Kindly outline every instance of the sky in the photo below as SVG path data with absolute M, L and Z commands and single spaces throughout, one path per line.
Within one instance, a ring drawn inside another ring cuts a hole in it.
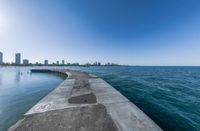
M 22 58 L 31 60 L 29 62 L 43 62 L 46 58 L 51 62 L 64 59 L 67 62 L 77 62 L 82 63 L 99 61 L 103 63 L 110 62 L 128 65 L 159 65 L 157 66 L 179 65 L 200 66 L 200 0 L 0 0 L 0 51 L 4 53 L 4 62 L 10 62 L 14 61 L 14 55 L 18 52 L 22 53 Z

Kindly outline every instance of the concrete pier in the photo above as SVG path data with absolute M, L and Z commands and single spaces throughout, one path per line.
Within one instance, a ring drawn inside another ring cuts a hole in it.
M 146 115 L 136 106 L 110 85 L 102 79 L 92 74 L 82 72 L 67 70 L 32 70 L 32 72 L 48 72 L 61 74 L 67 76 L 67 79 L 62 82 L 55 90 L 50 93 L 39 102 L 33 107 L 24 115 L 24 119 L 19 121 L 8 130 L 11 131 L 161 131 L 162 129 L 158 126 Z

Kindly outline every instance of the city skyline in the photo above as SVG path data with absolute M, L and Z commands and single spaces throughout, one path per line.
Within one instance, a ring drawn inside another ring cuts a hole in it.
M 91 62 L 82 63 L 76 62 L 72 63 L 68 61 L 68 62 L 63 59 L 62 60 L 58 60 L 50 62 L 48 61 L 50 60 L 43 60 L 43 62 L 33 61 L 32 62 L 22 56 L 21 53 L 15 53 L 15 56 L 13 56 L 15 60 L 14 62 L 6 61 L 2 60 L 4 59 L 3 54 L 3 52 L 0 52 L 0 65 L 15 65 L 13 66 L 22 65 L 28 66 L 31 65 L 29 66 L 34 65 L 70 65 L 68 66 L 73 65 L 83 65 L 88 66 L 92 65 L 96 66 L 107 65 L 117 65 L 118 67 L 118 64 L 110 62 L 104 63 L 102 63 L 98 61 L 93 62 L 89 63 Z
M 78 62 L 83 64 L 89 62 L 91 63 L 97 60 L 103 63 L 111 62 L 126 65 L 156 65 L 160 66 L 177 65 L 200 66 L 200 60 L 200 1 L 196 0 L 169 0 L 165 1 L 155 0 L 127 0 L 123 1 L 117 0 L 104 0 L 100 1 L 92 0 L 85 0 L 84 2 L 79 0 L 62 0 L 58 1 L 50 0 L 32 0 L 28 1 L 24 0 L 17 1 L 11 0 L 2 0 L 0 3 L 0 51 L 4 52 L 4 61 L 15 61 L 13 52 L 20 52 L 31 61 L 37 61 L 43 63 L 46 58 L 51 62 L 55 62 L 64 58 L 71 63 Z
M 43 63 L 39 61 L 30 62 L 29 59 L 23 58 L 22 54 L 20 53 L 15 53 L 15 57 L 13 54 L 13 57 L 14 61 L 5 61 L 4 58 L 4 53 L 2 52 L 0 52 L 0 64 L 6 64 L 6 63 L 19 65 L 24 64 L 26 65 L 34 63 L 38 63 L 46 65 L 50 64 L 49 62 L 49 60 L 44 60 L 44 62 Z M 64 64 L 66 62 L 64 60 L 60 60 L 61 61 L 63 62 L 60 64 Z M 58 59 L 56 62 L 52 62 L 51 64 L 54 63 L 58 62 L 59 64 L 59 60 Z

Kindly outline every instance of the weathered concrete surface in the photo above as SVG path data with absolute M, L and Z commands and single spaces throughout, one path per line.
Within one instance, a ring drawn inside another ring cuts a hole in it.
M 84 104 L 88 103 L 86 104 L 92 103 L 96 103 L 96 97 L 93 92 L 89 91 L 88 92 L 83 90 L 80 90 L 76 92 L 80 92 L 82 91 L 85 93 L 73 93 L 69 99 L 68 98 L 69 103 L 74 104 Z M 82 95 L 79 95 L 80 94 Z
M 90 87 L 88 79 L 91 77 L 87 74 L 83 73 L 72 73 L 75 75 L 73 75 L 75 79 L 75 83 L 72 90 L 70 97 L 68 101 L 69 101 L 69 103 L 79 104 L 88 103 L 96 103 L 96 97 L 92 91 Z
M 110 117 L 107 113 L 104 105 L 99 104 L 97 105 L 93 105 L 89 106 L 72 108 L 66 109 L 56 110 L 28 116 L 25 120 L 22 120 L 20 124 L 17 127 L 13 128 L 16 131 L 117 131 L 117 129 L 115 125 Z
M 159 127 L 147 116 L 137 107 L 132 103 L 125 97 L 115 89 L 102 79 L 97 77 L 90 74 L 74 71 L 68 71 L 67 72 L 71 74 L 70 79 L 66 79 L 63 83 L 43 99 L 25 114 L 25 118 L 21 121 L 20 121 L 9 130 L 12 131 L 70 131 L 159 131 L 163 130 Z M 93 98 L 90 96 L 87 98 L 83 95 L 92 92 L 95 97 L 95 102 L 88 103 L 82 100 Z M 71 99 L 74 97 L 77 102 L 70 102 L 69 99 Z M 67 74 L 65 70 L 60 70 L 58 71 Z

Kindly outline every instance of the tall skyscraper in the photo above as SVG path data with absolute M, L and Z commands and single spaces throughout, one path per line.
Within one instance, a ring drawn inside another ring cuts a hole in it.
M 62 65 L 66 64 L 65 63 L 64 59 L 63 61 L 62 59 Z
M 44 65 L 48 65 L 48 60 L 45 60 L 44 63 Z
M 3 54 L 4 53 L 0 52 L 0 64 L 3 64 Z
M 56 64 L 59 65 L 59 61 L 57 61 Z
M 20 63 L 21 65 L 21 54 L 20 53 L 16 53 L 15 56 L 15 64 L 19 65 Z

